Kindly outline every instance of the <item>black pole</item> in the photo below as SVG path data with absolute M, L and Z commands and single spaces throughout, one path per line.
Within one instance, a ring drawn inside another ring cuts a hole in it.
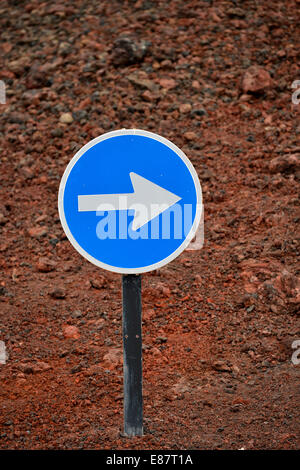
M 123 313 L 123 350 L 124 398 L 124 434 L 130 437 L 143 435 L 143 410 L 142 387 L 142 339 L 141 316 L 141 275 L 130 274 L 122 275 Z

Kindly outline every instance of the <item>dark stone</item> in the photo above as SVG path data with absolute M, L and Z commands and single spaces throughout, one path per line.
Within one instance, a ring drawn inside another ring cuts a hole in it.
M 117 66 L 122 65 L 128 65 L 136 63 L 142 61 L 148 51 L 150 44 L 149 42 L 143 40 L 139 42 L 131 38 L 123 36 L 116 39 L 112 49 L 111 60 L 113 64 Z

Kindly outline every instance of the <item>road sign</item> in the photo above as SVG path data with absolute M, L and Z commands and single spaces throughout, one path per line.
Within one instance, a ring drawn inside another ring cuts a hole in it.
M 200 183 L 194 167 L 182 151 L 168 140 L 156 134 L 141 130 L 132 129 L 109 132 L 91 141 L 79 150 L 68 165 L 61 180 L 58 202 L 60 218 L 65 232 L 69 240 L 78 252 L 95 265 L 111 271 L 126 274 L 138 274 L 156 269 L 171 261 L 183 251 L 195 235 L 201 217 L 202 205 L 202 196 Z
M 96 265 L 111 271 L 123 273 L 122 286 L 123 299 L 124 403 L 124 433 L 130 437 L 143 435 L 142 363 L 141 300 L 141 273 L 161 267 L 171 261 L 185 249 L 196 233 L 202 214 L 202 197 L 200 184 L 196 172 L 191 163 L 181 150 L 168 140 L 149 132 L 134 129 L 115 131 L 105 134 L 93 140 L 80 149 L 67 166 L 61 181 L 58 200 L 60 218 L 65 232 L 71 243 L 83 256 Z

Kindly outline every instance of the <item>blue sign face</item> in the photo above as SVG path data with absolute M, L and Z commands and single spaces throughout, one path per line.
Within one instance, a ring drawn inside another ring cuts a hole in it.
M 140 273 L 159 268 L 172 260 L 184 250 L 195 235 L 201 217 L 202 203 L 201 189 L 197 174 L 191 163 L 181 150 L 169 141 L 153 133 L 134 129 L 116 131 L 105 134 L 93 140 L 80 149 L 70 162 L 65 171 L 60 184 L 58 204 L 61 223 L 68 238 L 77 251 L 94 264 L 108 270 L 121 273 Z

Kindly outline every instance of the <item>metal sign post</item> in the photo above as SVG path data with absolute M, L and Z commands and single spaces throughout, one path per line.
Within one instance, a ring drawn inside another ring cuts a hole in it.
M 143 410 L 142 387 L 142 339 L 141 316 L 141 275 L 130 274 L 122 276 L 123 317 L 123 345 L 124 359 L 123 363 L 124 385 L 124 434 L 130 437 L 143 435 Z

